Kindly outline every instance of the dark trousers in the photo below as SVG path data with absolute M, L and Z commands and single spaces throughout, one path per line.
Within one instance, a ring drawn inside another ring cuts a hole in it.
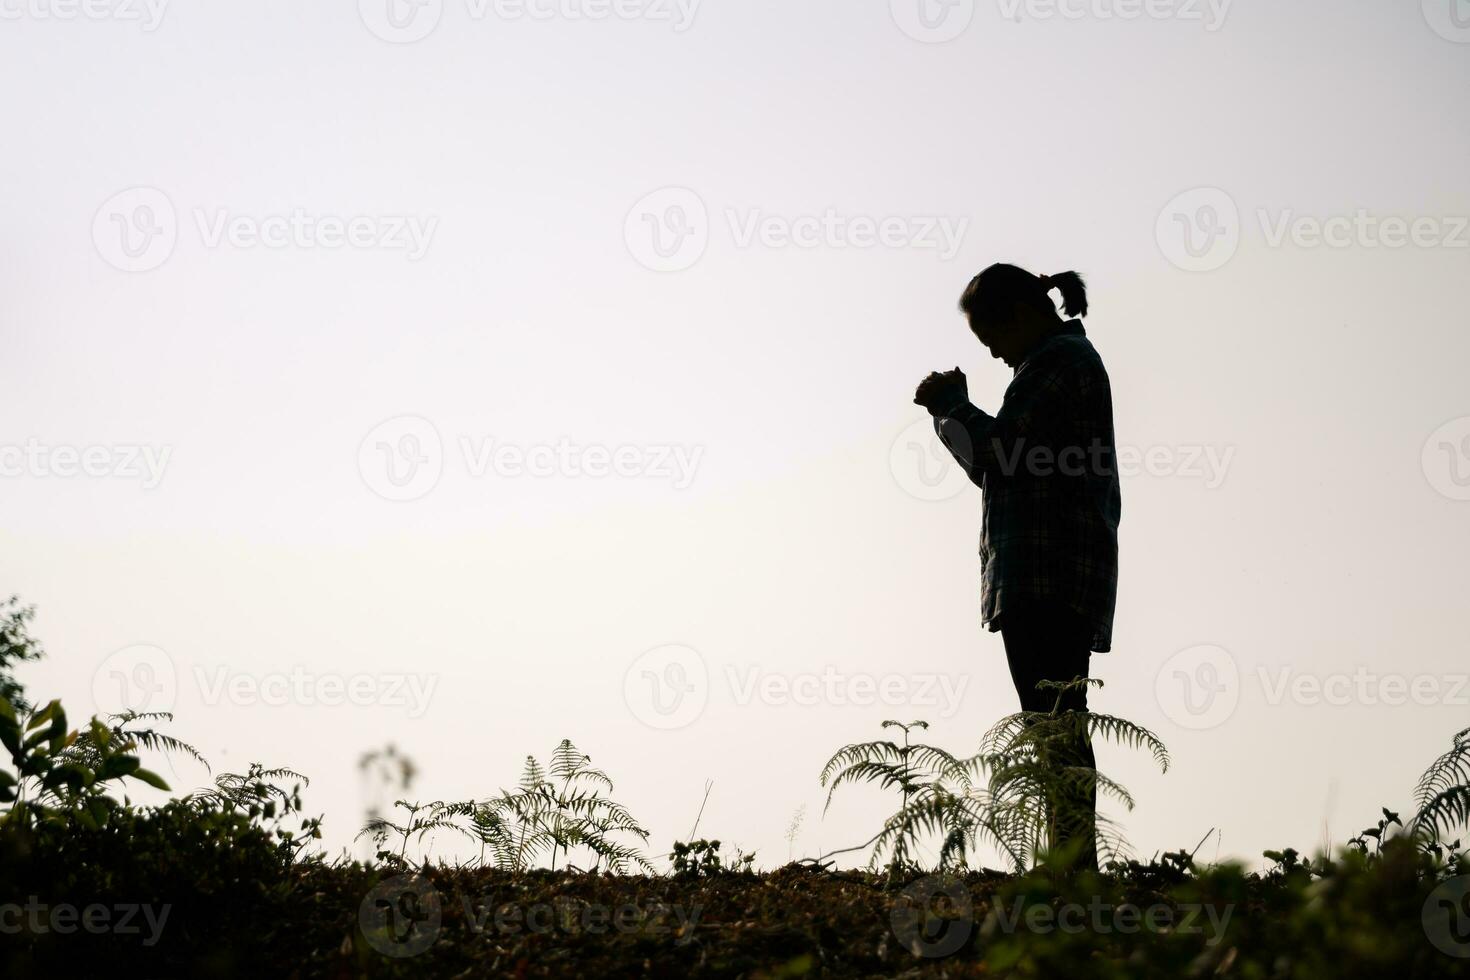
M 1058 691 L 1037 690 L 1036 683 L 1042 680 L 1063 682 L 1089 675 L 1091 627 L 1068 607 L 1035 604 L 1001 613 L 1000 626 L 1010 671 L 1023 711 L 1050 713 L 1057 704 Z M 1050 842 L 1053 847 L 1072 840 L 1082 842 L 1076 867 L 1096 870 L 1096 782 L 1089 779 L 1084 787 L 1057 800 L 1051 813 Z M 1062 748 L 1057 764 L 1095 769 L 1095 758 L 1090 738 L 1085 737 Z M 1087 711 L 1087 690 L 1083 688 L 1063 695 L 1060 711 Z

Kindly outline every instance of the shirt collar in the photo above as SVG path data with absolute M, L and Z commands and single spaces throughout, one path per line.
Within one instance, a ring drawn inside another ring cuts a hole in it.
M 1087 336 L 1081 320 L 1074 318 L 1063 322 L 1061 326 L 1046 336 L 1022 361 L 1015 369 L 1017 373 L 1035 358 L 1037 354 L 1049 346 L 1058 338 L 1064 336 Z

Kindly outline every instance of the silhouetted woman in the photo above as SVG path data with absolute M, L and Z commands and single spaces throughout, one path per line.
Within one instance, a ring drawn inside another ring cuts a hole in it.
M 1010 264 L 995 264 L 973 278 L 961 297 L 960 307 L 977 339 L 1015 372 L 999 410 L 992 415 L 970 403 L 965 376 L 960 370 L 932 374 L 920 384 L 914 400 L 932 413 L 940 439 L 983 494 L 980 552 L 982 567 L 982 622 L 1001 636 L 1023 711 L 1051 711 L 1057 695 L 1035 689 L 1040 680 L 1066 681 L 1089 676 L 1090 653 L 1109 651 L 1117 586 L 1120 497 L 1109 378 L 1079 319 L 1088 312 L 1084 281 L 1075 271 L 1040 277 Z M 1095 868 L 1095 783 L 1056 813 L 1052 844 L 1074 841 L 1081 866 Z M 1086 688 L 1067 694 L 1061 710 L 1087 710 Z M 1077 764 L 1095 767 L 1090 741 L 1073 749 Z M 1064 320 L 1050 297 L 1053 288 L 1061 295 Z

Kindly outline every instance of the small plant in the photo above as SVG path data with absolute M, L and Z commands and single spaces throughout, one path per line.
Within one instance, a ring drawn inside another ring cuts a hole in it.
M 627 834 L 646 842 L 650 835 L 621 804 L 602 794 L 613 790 L 613 782 L 603 771 L 590 767 L 591 759 L 566 738 L 554 749 L 549 767 L 544 767 L 532 756 L 527 757 L 520 782 L 514 791 L 503 791 L 499 797 L 471 806 L 473 833 L 482 843 L 482 862 L 487 849 L 496 866 L 506 870 L 524 870 L 541 854 L 548 854 L 554 871 L 559 858 L 569 862 L 572 852 L 580 847 L 591 851 L 593 872 L 603 867 L 622 874 L 632 867 L 652 872 L 652 866 L 639 848 L 616 839 L 616 835 Z
M 723 863 L 720 855 L 721 841 L 700 839 L 688 842 L 675 842 L 670 853 L 673 860 L 672 872 L 677 877 L 704 877 L 726 873 L 749 873 L 755 857 L 754 853 L 746 854 L 737 849 L 735 857 L 728 866 Z
M 927 833 L 940 835 L 939 864 L 941 869 L 965 867 L 969 850 L 988 840 L 1020 871 L 1037 862 L 1045 846 L 1057 842 L 1055 820 L 1059 805 L 1093 786 L 1132 809 L 1135 801 L 1123 786 L 1074 758 L 1077 743 L 1099 737 L 1150 750 L 1164 772 L 1170 763 L 1166 748 L 1154 733 L 1129 721 L 1109 715 L 1060 709 L 1066 694 L 1088 684 L 1101 686 L 1101 681 L 1079 678 L 1066 682 L 1042 682 L 1037 687 L 1057 693 L 1052 710 L 1045 712 L 1019 712 L 1003 718 L 985 735 L 980 753 L 962 760 L 935 746 L 910 742 L 910 731 L 928 724 L 885 721 L 882 726 L 899 728 L 903 742 L 878 741 L 845 746 L 829 760 L 821 775 L 822 785 L 829 786 L 828 806 L 837 787 L 845 782 L 873 782 L 900 790 L 903 804 L 872 840 L 870 867 L 876 868 L 882 853 L 888 853 L 889 879 L 914 866 L 918 839 Z M 1127 844 L 1118 828 L 1105 818 L 1097 816 L 1097 840 L 1104 857 L 1115 862 L 1126 856 Z M 978 783 L 985 772 L 989 774 L 983 787 Z
M 9 702 L 17 713 L 27 713 L 34 707 L 25 698 L 22 686 L 11 674 L 15 664 L 43 659 L 45 653 L 39 641 L 30 635 L 29 628 L 35 614 L 35 607 L 22 605 L 18 597 L 13 595 L 0 602 L 0 698 Z
M 66 714 L 59 701 L 53 700 L 43 708 L 18 711 L 8 699 L 0 698 L 0 743 L 9 754 L 13 772 L 0 768 L 0 803 L 10 804 L 0 815 L 0 823 L 30 827 L 39 824 L 64 825 L 74 820 L 84 828 L 97 829 L 107 823 L 113 811 L 124 805 L 108 793 L 110 786 L 129 778 L 165 791 L 169 787 L 159 775 L 143 768 L 136 754 L 137 737 L 93 718 L 84 734 L 68 729 Z
M 450 803 L 435 801 L 425 804 L 400 800 L 393 805 L 406 813 L 401 823 L 384 817 L 369 821 L 355 839 L 368 838 L 375 844 L 378 859 L 391 862 L 401 866 L 407 863 L 407 846 L 414 837 L 421 841 L 428 834 L 437 830 L 446 829 L 468 836 L 468 831 L 457 822 L 457 818 L 470 814 L 474 806 L 469 803 Z M 396 836 L 398 844 L 397 852 L 385 846 Z
M 15 664 L 43 659 L 45 650 L 28 632 L 35 611 L 12 596 L 0 603 L 0 743 L 8 757 L 10 768 L 0 767 L 0 827 L 25 831 L 44 824 L 54 829 L 76 826 L 93 831 L 107 825 L 113 813 L 129 806 L 126 797 L 118 801 L 111 793 L 130 779 L 167 792 L 168 785 L 158 774 L 142 767 L 138 751 L 185 754 L 209 768 L 195 748 L 150 726 L 157 721 L 172 721 L 172 714 L 127 712 L 91 720 L 80 729 L 69 729 L 66 712 L 56 699 L 37 709 L 11 672 Z
M 1386 837 L 1390 833 L 1393 826 L 1403 827 L 1399 815 L 1386 808 L 1382 808 L 1383 817 L 1372 827 L 1366 829 L 1348 841 L 1348 845 L 1356 848 L 1365 855 L 1369 852 L 1368 840 L 1373 840 L 1373 851 L 1375 855 L 1380 854 Z
M 991 821 L 985 794 L 975 792 L 971 781 L 979 759 L 960 760 L 939 747 L 909 741 L 912 730 L 929 728 L 923 720 L 906 723 L 885 719 L 881 727 L 900 729 L 902 741 L 883 740 L 845 745 L 829 759 L 820 776 L 820 784 L 830 789 L 824 811 L 829 808 L 836 790 L 845 783 L 876 783 L 882 788 L 898 788 L 902 804 L 874 838 L 854 850 L 873 846 L 869 867 L 876 871 L 886 853 L 890 880 L 919 865 L 916 858 L 919 839 L 928 833 L 941 835 L 940 865 L 964 864 L 966 849 L 984 834 L 1004 849 L 1008 844 Z
M 1100 738 L 1149 750 L 1162 772 L 1167 772 L 1170 762 L 1167 750 L 1155 733 L 1122 718 L 1088 711 L 1062 711 L 1061 706 L 1066 693 L 1091 685 L 1102 687 L 1100 679 L 1079 678 L 1066 682 L 1041 681 L 1037 689 L 1055 691 L 1056 699 L 1049 712 L 1019 712 L 1003 718 L 985 736 L 981 754 L 974 761 L 990 771 L 989 790 L 995 829 L 1007 841 L 1007 852 L 1036 861 L 1044 845 L 1056 842 L 1055 818 L 1059 807 L 1067 797 L 1075 797 L 1093 787 L 1132 810 L 1136 802 L 1126 788 L 1092 767 L 1078 764 L 1073 755 L 1077 743 Z M 1127 843 L 1118 826 L 1100 814 L 1095 816 L 1099 856 L 1111 861 L 1126 857 Z
M 788 843 L 788 863 L 792 860 L 795 841 L 799 835 L 806 811 L 806 807 L 803 803 L 793 814 L 791 821 L 788 826 L 785 836 Z
M 179 802 L 202 814 L 218 811 L 227 814 L 243 814 L 251 823 L 269 827 L 289 860 L 295 860 L 311 841 L 321 839 L 322 816 L 312 818 L 300 817 L 299 826 L 294 830 L 284 825 L 288 817 L 304 813 L 301 790 L 309 781 L 305 776 L 286 768 L 267 769 L 255 762 L 246 774 L 223 773 L 216 777 L 214 786 L 185 796 Z M 276 783 L 281 780 L 295 780 L 289 791 Z
M 1132 858 L 1114 859 L 1106 863 L 1105 869 L 1119 878 L 1139 883 L 1154 883 L 1156 887 L 1167 887 L 1180 885 L 1198 872 L 1192 853 L 1182 849 L 1178 851 L 1162 853 L 1146 864 Z
M 1278 876 L 1304 875 L 1308 877 L 1325 874 L 1327 867 L 1322 861 L 1315 865 L 1311 859 L 1301 859 L 1300 854 L 1295 848 L 1288 847 L 1283 850 L 1268 850 L 1263 852 L 1263 856 L 1275 863 L 1268 873 Z

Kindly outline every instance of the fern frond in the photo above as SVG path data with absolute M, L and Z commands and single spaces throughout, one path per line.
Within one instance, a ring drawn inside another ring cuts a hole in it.
M 1141 726 L 1122 718 L 1088 712 L 1081 715 L 1087 720 L 1088 734 L 1095 738 L 1099 736 L 1130 748 L 1147 748 L 1162 771 L 1167 773 L 1170 763 L 1170 758 L 1167 749 L 1157 735 Z
M 1409 832 L 1421 838 L 1438 840 L 1440 834 L 1470 823 L 1470 785 L 1455 785 L 1443 789 L 1424 802 L 1415 816 L 1410 822 Z
M 902 752 L 899 746 L 890 741 L 875 741 L 864 743 L 856 743 L 845 746 L 838 750 L 825 765 L 820 776 L 820 785 L 825 787 L 832 775 L 844 768 L 859 763 L 880 761 L 885 763 L 901 760 Z

